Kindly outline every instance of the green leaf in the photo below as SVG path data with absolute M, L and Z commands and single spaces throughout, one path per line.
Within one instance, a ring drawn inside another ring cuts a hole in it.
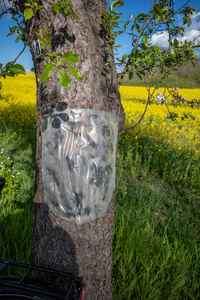
M 161 8 L 159 4 L 155 4 L 154 7 L 154 11 L 155 9 L 156 14 L 160 14 Z
M 64 58 L 67 59 L 68 63 L 69 62 L 75 63 L 79 61 L 79 59 L 77 55 L 78 54 L 73 53 L 75 52 L 69 51 L 65 53 Z
M 15 26 L 11 27 L 13 28 L 9 27 L 11 33 L 14 33 L 16 31 L 17 27 L 18 26 Z
M 67 61 L 68 63 L 68 59 L 64 59 L 66 58 L 62 59 L 60 62 L 60 65 L 62 65 L 66 63 Z
M 137 17 L 140 21 L 143 20 L 145 20 L 147 16 L 146 14 L 142 13 L 140 13 Z
M 143 42 L 146 47 L 148 43 L 147 37 L 145 36 L 143 36 Z
M 76 78 L 74 79 L 81 80 L 81 75 L 77 69 L 75 67 L 71 66 L 67 66 L 68 70 L 72 73 L 72 75 Z
M 135 67 L 133 65 L 131 68 L 134 73 L 135 71 Z
M 113 9 L 119 7 L 120 7 L 124 5 L 124 1 L 116 1 L 112 3 L 112 7 Z
M 47 34 L 45 37 L 45 41 L 47 41 L 47 42 L 51 40 L 52 36 L 52 34 Z
M 59 13 L 61 9 L 60 6 L 54 3 L 52 4 L 53 8 L 52 11 L 53 9 L 53 14 L 55 15 Z
M 62 11 L 65 16 L 67 17 L 69 14 L 69 9 L 65 9 Z
M 155 54 L 157 54 L 158 51 L 157 46 L 154 45 L 150 48 L 152 48 Z
M 133 72 L 130 72 L 129 75 L 129 79 L 130 81 L 133 77 Z
M 131 29 L 132 33 L 135 31 L 135 25 L 134 23 Z
M 41 34 L 42 32 L 42 30 L 39 30 L 33 29 L 34 33 L 37 35 Z
M 26 22 L 27 20 L 32 18 L 34 14 L 33 10 L 29 8 L 28 8 L 24 10 L 24 16 Z
M 179 41 L 175 38 L 173 43 L 175 48 L 176 47 L 179 45 Z
M 114 33 L 115 35 L 119 35 L 123 33 L 123 31 L 115 31 Z
M 16 75 L 21 74 L 25 75 L 26 73 L 26 72 L 23 66 L 19 64 L 14 64 L 16 65 L 8 64 L 10 65 L 6 65 L 6 69 L 10 72 Z
M 71 80 L 68 74 L 64 71 L 61 71 L 63 72 L 58 73 L 57 77 L 59 82 L 60 82 L 63 87 L 69 88 L 71 84 Z
M 20 36 L 17 36 L 16 40 L 15 38 L 15 43 L 16 43 L 20 40 Z
M 189 19 L 187 23 L 187 28 L 188 26 L 189 28 L 192 23 L 190 19 Z
M 80 18 L 70 9 L 68 9 L 68 12 L 73 15 L 74 18 L 78 20 L 80 20 Z
M 157 19 L 159 23 L 162 19 L 162 16 L 158 15 L 157 14 Z
M 136 73 L 138 77 L 142 80 L 142 76 L 138 73 Z
M 136 60 L 136 62 L 140 62 L 144 60 L 144 58 L 142 57 L 138 57 Z
M 128 56 L 127 55 L 123 55 L 122 57 L 122 61 L 125 61 L 126 60 Z
M 137 28 L 138 33 L 140 33 L 140 25 L 139 27 L 138 23 L 134 22 L 135 24 L 136 30 Z
M 37 9 L 43 9 L 45 7 L 42 5 L 38 5 Z
M 0 91 L 2 88 L 2 83 L 0 81 Z
M 146 76 L 146 74 L 144 70 L 138 72 L 144 76 Z
M 162 11 L 160 11 L 162 15 L 166 15 L 166 14 L 168 11 L 168 6 L 165 6 L 165 7 L 160 10 Z
M 125 31 L 130 22 L 130 18 L 128 21 L 127 20 L 123 27 L 123 28 Z
M 51 75 L 52 74 L 53 66 L 51 63 L 46 63 L 44 67 L 43 71 L 38 79 L 38 83 L 39 81 L 40 83 L 47 80 Z
M 54 57 L 57 57 L 57 53 L 47 53 L 42 56 Z

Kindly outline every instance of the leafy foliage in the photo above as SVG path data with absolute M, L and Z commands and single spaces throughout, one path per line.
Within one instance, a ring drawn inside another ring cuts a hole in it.
M 40 29 L 39 30 L 31 26 L 29 34 L 25 26 L 28 20 L 33 19 L 33 26 L 36 13 L 40 10 L 45 9 L 43 5 L 38 2 L 34 0 L 29 0 L 25 3 L 24 16 L 23 14 L 24 20 L 20 21 L 21 13 L 17 14 L 17 5 L 15 0 L 13 3 L 13 11 L 9 8 L 4 10 L 3 11 L 0 16 L 10 12 L 13 16 L 13 20 L 16 21 L 17 25 L 10 28 L 10 33 L 7 35 L 11 35 L 15 34 L 17 36 L 16 41 L 22 40 L 26 46 L 28 42 L 28 36 L 31 36 L 33 33 L 37 37 L 41 50 L 43 50 L 43 54 L 40 58 L 48 57 L 50 61 L 44 65 L 44 68 L 38 80 L 40 83 L 48 79 L 51 76 L 54 66 L 57 72 L 61 69 L 65 69 L 58 73 L 58 81 L 65 87 L 69 87 L 71 83 L 71 80 L 69 76 L 66 72 L 68 69 L 75 79 L 80 80 L 81 76 L 77 69 L 73 66 L 69 65 L 66 65 L 66 63 L 75 63 L 79 61 L 78 56 L 73 51 L 69 51 L 64 54 L 54 52 L 50 49 L 52 48 L 51 43 L 52 35 L 49 28 L 44 30 Z M 61 1 L 55 2 L 57 1 L 53 0 L 50 4 L 52 8 L 53 15 L 62 14 L 66 17 L 71 14 L 78 22 L 79 18 L 74 12 L 71 7 L 71 0 Z M 0 76 L 6 77 L 7 76 L 11 76 L 19 74 L 19 64 L 18 69 L 14 67 L 10 70 L 5 69 L 5 72 L 1 67 L 0 72 Z M 0 82 L 0 88 L 3 86 Z M 50 52 L 46 50 L 49 48 Z
M 42 82 L 47 80 L 51 75 L 52 74 L 53 66 L 51 63 L 46 63 L 44 67 L 43 71 L 38 80 L 38 82 Z
M 73 66 L 69 65 L 66 66 L 66 63 L 75 63 L 79 61 L 78 57 L 75 53 L 71 51 L 67 51 L 64 55 L 61 53 L 48 53 L 43 55 L 42 57 L 47 57 L 50 59 L 50 63 L 46 63 L 44 67 L 44 69 L 41 75 L 37 81 L 42 82 L 46 80 L 51 76 L 53 68 L 55 67 L 56 71 L 59 71 L 60 69 L 64 69 L 64 71 L 59 72 L 57 76 L 58 80 L 62 86 L 68 88 L 71 84 L 71 80 L 69 76 L 65 70 L 69 70 L 74 77 L 78 80 L 81 80 L 81 75 L 77 69 Z
M 71 0 L 63 1 L 57 1 L 53 0 L 53 2 L 51 3 L 53 15 L 55 16 L 60 13 L 61 13 L 66 17 L 71 14 L 75 19 L 80 20 L 80 18 L 75 14 L 71 8 Z
M 58 74 L 58 80 L 64 87 L 68 88 L 70 86 L 71 82 L 69 75 L 64 71 L 63 71 L 59 73 Z

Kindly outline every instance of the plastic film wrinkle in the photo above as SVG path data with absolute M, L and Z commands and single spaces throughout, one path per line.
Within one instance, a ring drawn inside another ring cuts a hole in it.
M 61 112 L 58 110 L 48 116 L 44 121 L 41 127 L 42 135 L 42 165 L 44 192 L 44 197 L 45 201 L 52 211 L 60 217 L 78 224 L 82 224 L 94 220 L 103 214 L 106 210 L 111 199 L 115 184 L 115 158 L 119 118 L 112 114 L 103 111 L 84 109 L 66 109 Z

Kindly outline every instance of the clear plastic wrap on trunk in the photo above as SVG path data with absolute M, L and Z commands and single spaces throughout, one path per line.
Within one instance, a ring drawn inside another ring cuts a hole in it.
M 113 194 L 115 183 L 115 158 L 119 118 L 109 113 L 103 111 L 84 109 L 58 109 L 46 118 L 41 126 L 42 136 L 42 164 L 44 195 L 45 201 L 55 214 L 67 220 L 80 224 L 94 220 L 103 214 L 106 210 Z

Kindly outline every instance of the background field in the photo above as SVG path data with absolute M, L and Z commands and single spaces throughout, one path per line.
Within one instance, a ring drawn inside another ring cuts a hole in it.
M 143 122 L 134 129 L 121 134 L 118 149 L 116 171 L 116 195 L 115 222 L 113 236 L 113 283 L 114 299 L 124 300 L 131 299 L 167 299 L 200 299 L 200 237 L 199 233 L 200 225 L 200 169 L 199 148 L 200 126 L 199 106 L 191 107 L 188 103 L 182 104 L 173 104 L 169 98 L 169 106 L 172 111 L 178 113 L 179 117 L 174 121 L 165 117 L 168 112 L 166 106 L 153 101 L 149 106 Z M 9 78 L 3 81 L 0 102 L 0 174 L 6 178 L 7 183 L 0 196 L 0 257 L 26 262 L 30 262 L 31 229 L 35 155 L 36 143 L 35 139 L 36 121 L 35 81 L 33 73 L 15 78 Z M 120 91 L 126 115 L 126 127 L 138 121 L 145 107 L 146 94 L 145 88 L 131 87 L 121 87 Z M 188 100 L 200 98 L 200 89 L 178 91 Z M 188 113 L 188 118 L 182 119 L 183 115 Z

